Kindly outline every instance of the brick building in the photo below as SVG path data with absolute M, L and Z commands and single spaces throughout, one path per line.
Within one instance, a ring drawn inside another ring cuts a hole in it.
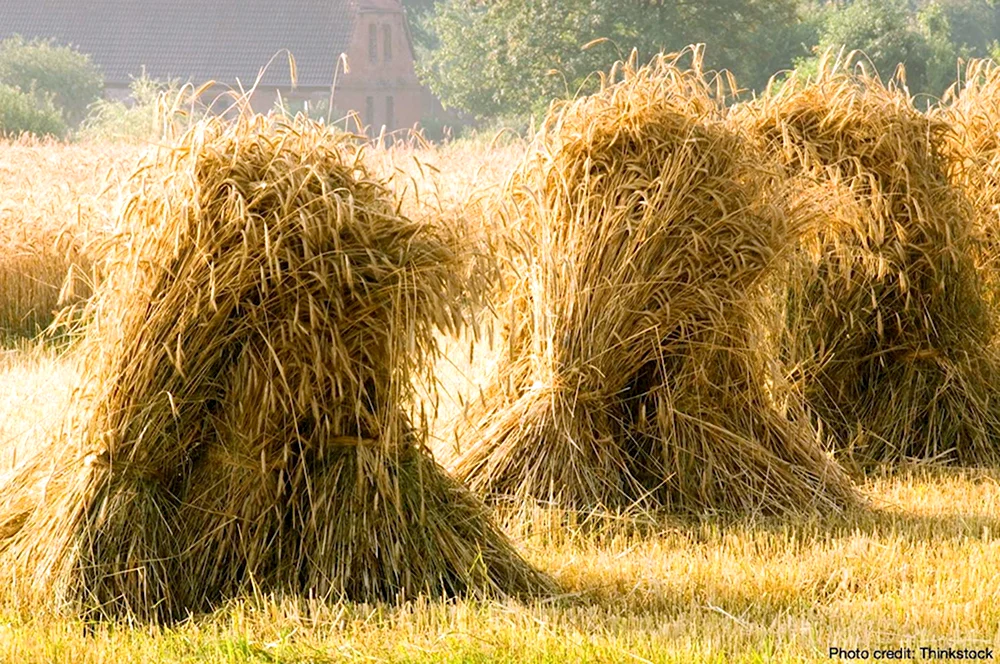
M 252 98 L 253 108 L 263 112 L 273 107 L 279 95 L 289 109 L 327 103 L 334 83 L 334 121 L 353 111 L 372 133 L 411 127 L 421 119 L 426 96 L 415 75 L 412 43 L 400 0 L 0 0 L 0 39 L 18 34 L 26 38 L 49 38 L 89 54 L 104 74 L 107 96 L 126 97 L 131 80 L 145 71 L 151 78 L 201 84 L 215 80 L 221 87 L 250 89 L 269 60 Z M 297 84 L 293 89 L 286 50 L 293 54 L 297 71 Z

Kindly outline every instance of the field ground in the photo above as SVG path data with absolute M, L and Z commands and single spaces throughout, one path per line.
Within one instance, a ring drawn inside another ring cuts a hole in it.
M 25 616 L 0 605 L 0 662 L 321 662 L 347 659 L 380 662 L 582 661 L 659 662 L 779 662 L 828 661 L 828 647 L 991 647 L 1000 643 L 1000 472 L 950 470 L 926 466 L 868 479 L 862 487 L 870 506 L 833 518 L 657 520 L 604 516 L 574 527 L 555 527 L 562 516 L 540 512 L 511 532 L 528 559 L 555 577 L 564 594 L 542 601 L 418 601 L 395 607 L 255 597 L 170 628 L 117 624 L 87 624 L 71 618 Z M 98 183 L 116 179 L 114 165 L 133 153 L 112 148 L 7 145 L 0 161 L 0 183 L 7 191 L 0 212 L 7 221 L 28 219 L 34 227 L 59 230 L 70 210 L 75 224 L 91 229 L 107 220 L 113 199 Z M 30 342 L 0 350 L 0 475 L 59 423 L 76 377 L 71 358 Z M 495 182 L 517 157 L 517 148 L 496 148 L 496 158 L 470 152 L 409 156 L 405 173 L 421 190 L 435 192 L 420 204 L 451 210 L 485 182 Z M 446 389 L 435 430 L 440 458 L 450 457 L 452 421 L 462 412 L 460 397 L 474 396 L 488 365 L 488 348 L 470 358 L 467 342 L 450 342 L 438 376 Z M 39 186 L 29 185 L 22 169 L 46 170 Z M 70 153 L 97 150 L 88 160 Z

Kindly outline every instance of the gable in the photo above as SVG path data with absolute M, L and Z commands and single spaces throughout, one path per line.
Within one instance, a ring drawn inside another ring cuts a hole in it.
M 155 79 L 177 78 L 198 84 L 211 80 L 234 87 L 238 79 L 245 89 L 253 84 L 260 70 L 278 52 L 260 84 L 283 87 L 291 84 L 286 55 L 279 52 L 287 48 L 295 57 L 299 86 L 330 86 L 338 55 L 348 50 L 357 10 L 353 0 L 1 0 L 0 5 L 0 40 L 17 34 L 27 38 L 52 38 L 60 44 L 70 44 L 90 56 L 102 71 L 108 84 L 126 84 L 144 70 Z

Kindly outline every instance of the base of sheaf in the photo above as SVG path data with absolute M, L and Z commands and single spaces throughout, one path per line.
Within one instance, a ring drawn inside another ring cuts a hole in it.
M 816 419 L 823 422 L 831 433 L 836 453 L 843 463 L 860 470 L 867 467 L 911 461 L 925 461 L 943 464 L 978 467 L 996 467 L 1000 462 L 1000 364 L 994 351 L 983 349 L 977 358 L 949 358 L 943 353 L 928 353 L 923 357 L 896 358 L 881 364 L 865 363 L 852 372 L 859 378 L 849 382 L 842 378 L 843 369 L 826 376 L 820 371 L 813 387 L 806 392 L 806 400 Z
M 137 477 L 108 467 L 92 467 L 81 483 L 63 485 L 77 500 L 49 493 L 1 544 L 0 563 L 19 604 L 68 606 L 94 617 L 168 621 L 211 610 L 230 599 L 258 593 L 368 602 L 400 602 L 422 596 L 532 596 L 554 591 L 552 581 L 531 567 L 489 519 L 481 502 L 416 447 L 406 446 L 393 453 L 366 445 L 335 447 L 324 459 L 275 469 L 262 466 L 261 461 L 215 444 L 185 474 L 166 482 Z
M 508 504 L 546 504 L 573 510 L 664 510 L 677 513 L 749 513 L 836 512 L 861 501 L 847 474 L 826 454 L 804 417 L 790 420 L 766 403 L 766 399 L 713 389 L 703 395 L 660 390 L 645 397 L 649 418 L 638 422 L 632 407 L 618 403 L 579 405 L 572 394 L 560 396 L 547 392 L 527 392 L 518 399 L 492 410 L 476 433 L 475 443 L 456 461 L 455 475 L 488 502 Z

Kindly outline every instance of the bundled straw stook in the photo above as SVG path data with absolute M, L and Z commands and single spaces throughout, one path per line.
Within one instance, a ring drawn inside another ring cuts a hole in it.
M 811 209 L 817 226 L 804 242 L 789 277 L 785 349 L 788 362 L 800 378 L 809 408 L 832 430 L 836 444 L 862 463 L 918 458 L 974 464 L 997 462 L 1000 436 L 1000 370 L 989 344 L 994 330 L 975 263 L 971 204 L 949 180 L 949 164 L 943 153 L 949 125 L 915 110 L 904 86 L 849 72 L 850 57 L 840 61 L 824 60 L 816 79 L 791 79 L 737 112 L 738 120 L 782 163 L 798 194 L 797 205 Z
M 108 277 L 93 300 L 82 355 L 88 358 L 86 392 L 60 440 L 0 489 L 0 574 L 21 602 L 51 599 L 107 614 L 167 620 L 208 609 L 243 592 L 290 593 L 365 601 L 410 599 L 417 595 L 535 593 L 550 583 L 526 564 L 484 514 L 482 503 L 441 469 L 424 450 L 424 433 L 408 417 L 412 376 L 432 365 L 436 329 L 452 330 L 462 322 L 463 256 L 456 234 L 402 217 L 382 183 L 367 175 L 360 149 L 330 130 L 311 123 L 244 116 L 232 124 L 212 119 L 190 131 L 174 148 L 156 153 L 133 177 L 135 192 L 123 212 L 124 233 L 109 259 Z
M 682 512 L 835 509 L 854 500 L 853 488 L 840 469 L 826 457 L 806 419 L 794 405 L 779 407 L 785 395 L 757 341 L 757 295 L 791 234 L 790 224 L 778 208 L 762 198 L 766 178 L 738 135 L 731 131 L 700 69 L 700 53 L 695 51 L 693 69 L 681 69 L 675 56 L 663 56 L 642 69 L 629 62 L 602 82 L 602 91 L 553 110 L 526 161 L 509 183 L 511 235 L 522 238 L 509 280 L 510 299 L 505 311 L 507 335 L 495 382 L 488 390 L 469 446 L 455 464 L 458 476 L 492 501 L 543 501 L 574 509 L 665 508 Z
M 975 208 L 974 232 L 978 241 L 976 257 L 986 284 L 988 297 L 994 306 L 1000 304 L 1000 66 L 989 60 L 971 60 L 967 66 L 964 82 L 957 83 L 948 91 L 942 103 L 935 110 L 938 116 L 953 127 L 946 146 L 951 163 L 953 181 L 960 186 Z

